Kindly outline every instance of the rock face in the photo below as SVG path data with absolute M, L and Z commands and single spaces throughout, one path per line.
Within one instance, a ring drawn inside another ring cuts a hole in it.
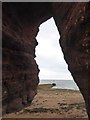
M 37 92 L 37 88 L 39 81 L 38 75 L 39 71 L 38 67 L 35 60 L 34 61 L 35 55 L 35 48 L 37 45 L 38 44 L 35 38 L 39 30 L 38 31 L 38 26 L 43 22 L 49 18 L 50 18 L 49 11 L 46 16 L 45 10 L 50 11 L 47 4 L 40 3 L 3 3 L 3 43 L 2 41 L 3 47 L 3 68 L 2 72 L 3 82 L 2 80 L 3 88 L 3 106 L 5 106 L 3 110 L 3 113 L 8 112 L 13 112 L 19 110 L 28 104 L 30 104 Z M 43 13 L 42 10 L 41 9 L 43 9 Z M 5 108 L 6 106 L 6 110 Z
M 3 82 L 2 80 L 3 86 L 3 113 L 17 111 L 21 109 L 27 105 L 30 104 L 37 92 L 37 88 L 39 81 L 38 75 L 39 71 L 38 66 L 34 60 L 35 56 L 35 48 L 38 43 L 37 42 L 35 38 L 39 30 L 38 29 L 39 25 L 50 18 L 51 17 L 53 17 L 55 21 L 61 36 L 60 40 L 60 44 L 63 52 L 64 53 L 64 57 L 68 65 L 68 68 L 71 73 L 81 92 L 85 100 L 87 111 L 89 117 L 90 119 L 90 73 L 89 75 L 90 67 L 90 3 L 66 3 L 60 2 L 62 3 L 3 3 L 3 36 L 3 57 L 3 65 L 2 74 Z
M 64 57 L 68 65 L 68 68 L 72 75 L 80 90 L 83 96 L 86 103 L 86 106 L 89 117 L 90 118 L 90 82 L 90 73 L 89 75 L 90 69 L 90 3 L 54 3 L 53 5 L 54 17 L 57 26 L 61 36 L 60 40 L 60 44 L 63 52 L 64 53 Z M 60 11 L 62 11 L 61 15 L 60 12 Z

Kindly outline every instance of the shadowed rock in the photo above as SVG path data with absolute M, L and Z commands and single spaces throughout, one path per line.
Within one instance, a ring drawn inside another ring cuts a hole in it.
M 17 111 L 30 104 L 34 97 L 37 93 L 37 88 L 39 81 L 38 75 L 39 71 L 38 66 L 34 58 L 35 58 L 35 48 L 38 44 L 35 38 L 39 30 L 38 28 L 40 24 L 52 17 L 54 18 L 56 25 L 59 31 L 61 37 L 60 40 L 60 45 L 62 49 L 64 56 L 64 58 L 68 65 L 68 68 L 72 75 L 82 94 L 84 98 L 86 104 L 87 112 L 90 119 L 90 73 L 89 75 L 90 67 L 90 3 L 81 3 L 66 3 L 61 2 L 59 3 L 3 3 L 3 17 L 2 30 L 3 34 L 2 35 L 3 39 L 2 44 L 3 49 L 2 59 L 3 65 L 2 72 L 3 82 L 2 80 L 3 88 L 3 113 Z

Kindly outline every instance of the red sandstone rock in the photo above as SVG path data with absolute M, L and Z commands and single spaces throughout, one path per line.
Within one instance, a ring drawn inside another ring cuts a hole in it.
M 68 69 L 69 69 L 75 81 L 79 87 L 81 92 L 84 97 L 86 104 L 89 117 L 90 119 L 90 81 L 89 83 L 90 75 L 89 73 L 90 69 L 90 3 L 65 3 L 61 2 L 59 3 L 3 3 L 3 36 L 3 67 L 2 71 L 3 77 L 3 107 L 4 109 L 4 105 L 7 108 L 2 110 L 5 112 L 10 112 L 17 111 L 21 109 L 27 105 L 30 104 L 37 92 L 37 87 L 39 80 L 38 76 L 39 70 L 37 65 L 34 59 L 35 55 L 35 48 L 37 44 L 37 42 L 35 38 L 39 30 L 38 29 L 39 25 L 53 16 L 61 36 L 60 40 L 60 44 L 63 52 L 64 53 L 64 57 L 68 65 Z

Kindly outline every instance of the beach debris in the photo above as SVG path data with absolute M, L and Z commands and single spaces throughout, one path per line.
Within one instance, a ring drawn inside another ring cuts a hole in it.
M 45 108 L 42 107 L 38 108 L 28 109 L 24 109 L 23 113 L 41 113 L 46 112 L 57 113 L 61 113 L 61 111 L 59 109 L 55 108 Z
M 83 110 L 84 109 L 85 111 L 85 104 L 83 103 L 74 103 L 70 104 L 64 103 L 58 103 L 59 106 L 62 111 L 67 112 L 70 110 L 74 109 L 72 108 L 78 109 L 82 109 Z

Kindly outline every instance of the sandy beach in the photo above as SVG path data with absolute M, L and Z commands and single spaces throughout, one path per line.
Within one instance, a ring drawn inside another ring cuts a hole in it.
M 4 115 L 3 118 L 87 118 L 87 115 L 84 102 L 83 98 L 80 92 L 79 91 L 69 90 L 62 90 L 51 89 L 51 86 L 53 85 L 48 84 L 46 85 L 39 85 L 38 90 L 38 94 L 35 96 L 33 101 L 30 106 L 29 106 L 21 111 L 14 113 Z

